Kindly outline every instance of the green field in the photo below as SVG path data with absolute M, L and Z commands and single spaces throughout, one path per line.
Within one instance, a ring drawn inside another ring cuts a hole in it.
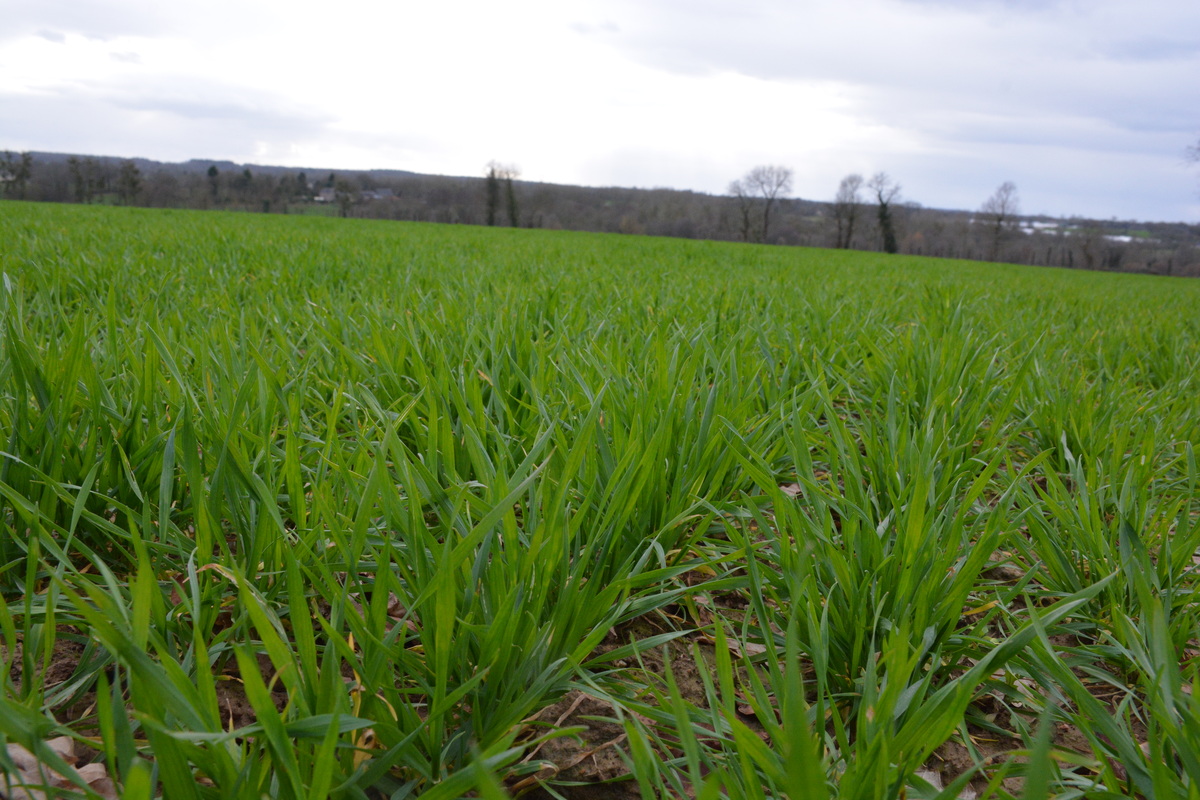
M 0 202 L 0 735 L 1 773 L 25 747 L 41 758 L 49 778 L 104 771 L 128 798 L 637 797 L 719 798 L 1200 797 L 1198 549 L 1200 545 L 1200 282 L 829 251 L 600 235 L 293 217 L 23 204 Z M 75 756 L 63 759 L 44 742 L 73 737 Z

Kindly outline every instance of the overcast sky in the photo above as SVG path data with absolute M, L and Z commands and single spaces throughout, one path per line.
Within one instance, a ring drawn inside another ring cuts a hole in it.
M 795 170 L 795 196 L 830 200 L 842 175 L 886 171 L 903 186 L 903 198 L 936 207 L 975 209 L 1005 179 L 1017 183 L 1023 212 L 1157 220 L 1200 221 L 1200 167 L 1186 164 L 1185 149 L 1200 140 L 1200 0 L 537 0 L 430 2 L 191 0 L 5 0 L 0 33 L 0 147 L 177 160 L 200 158 L 347 170 L 383 168 L 478 176 L 492 159 L 515 164 L 530 181 L 671 188 L 723 193 L 731 180 L 758 164 L 782 164 Z

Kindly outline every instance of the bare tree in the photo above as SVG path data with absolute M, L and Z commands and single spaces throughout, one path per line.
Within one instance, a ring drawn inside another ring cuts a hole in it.
M 877 214 L 883 251 L 890 254 L 898 253 L 898 247 L 891 207 L 899 196 L 901 187 L 890 178 L 886 172 L 877 172 L 866 186 L 875 194 L 878 205 Z
M 513 181 L 521 174 L 516 166 L 502 164 L 492 160 L 488 165 L 488 171 L 486 176 L 487 216 L 487 223 L 490 227 L 495 225 L 500 203 L 500 187 L 503 180 L 505 192 L 505 200 L 508 219 L 511 227 L 519 227 L 519 210 Z
M 214 205 L 219 203 L 220 181 L 220 173 L 215 164 L 209 167 L 206 173 L 210 186 L 212 201 Z
M 1016 186 L 1012 181 L 1006 181 L 999 186 L 993 195 L 984 202 L 980 209 L 980 219 L 988 226 L 989 236 L 989 260 L 994 261 L 999 257 L 1000 249 L 1004 239 L 1014 226 L 1019 209 L 1019 203 Z
M 791 193 L 793 173 L 791 169 L 776 165 L 754 167 L 742 180 L 749 193 L 759 196 L 762 200 L 763 206 L 761 239 L 764 243 L 768 241 L 769 222 L 771 210 L 777 199 Z
M 350 180 L 344 179 L 336 179 L 334 183 L 334 187 L 335 192 L 334 196 L 338 204 L 340 216 L 344 218 L 349 217 L 350 210 L 354 203 L 354 199 L 357 192 L 357 188 Z
M 241 174 L 233 177 L 231 181 L 231 185 L 244 207 L 247 204 L 254 188 L 254 178 L 253 174 L 249 168 L 245 168 Z
M 9 151 L 5 151 L 0 159 L 0 184 L 4 184 L 6 197 L 11 191 L 17 199 L 25 199 L 27 186 L 32 174 L 33 161 L 31 152 L 26 152 L 16 155 Z
M 103 166 L 92 158 L 80 159 L 73 157 L 69 160 L 68 167 L 74 185 L 74 192 L 76 201 L 82 203 L 91 203 L 97 194 L 105 190 L 107 180 Z
M 859 174 L 850 174 L 843 178 L 839 186 L 834 205 L 834 215 L 836 226 L 836 247 L 842 249 L 850 248 L 853 238 L 854 229 L 861 206 L 860 190 L 864 182 L 863 176 Z
M 500 165 L 492 160 L 488 165 L 485 181 L 486 201 L 486 221 L 488 226 L 495 226 L 500 199 L 500 184 L 499 175 Z
M 143 188 L 143 181 L 141 173 L 133 160 L 126 160 L 121 166 L 117 182 L 117 187 L 119 202 L 123 205 L 132 205 L 137 199 Z
M 748 242 L 750 238 L 752 225 L 751 220 L 754 204 L 754 199 L 742 180 L 735 180 L 729 185 L 728 192 L 737 199 L 740 216 L 740 234 L 743 242 Z
M 514 185 L 514 181 L 520 174 L 516 166 L 512 165 L 508 165 L 503 169 L 502 176 L 505 182 L 505 188 L 506 208 L 509 219 L 510 226 L 515 228 L 519 226 L 519 213 L 517 200 Z
M 68 168 L 74 190 L 73 195 L 76 202 L 81 203 L 88 201 L 87 192 L 87 184 L 83 169 L 83 162 L 75 156 L 71 156 L 68 160 Z

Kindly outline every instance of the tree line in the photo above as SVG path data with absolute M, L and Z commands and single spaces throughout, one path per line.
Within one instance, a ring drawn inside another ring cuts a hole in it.
M 168 164 L 153 161 L 58 154 L 5 152 L 0 157 L 0 191 L 9 199 L 355 217 L 462 224 L 577 230 L 849 249 L 974 260 L 1177 275 L 1200 275 L 1200 228 L 1182 223 L 1145 223 L 1021 216 L 1016 185 L 1006 181 L 974 211 L 930 209 L 903 197 L 900 184 L 887 173 L 846 175 L 826 202 L 792 198 L 793 170 L 777 165 L 757 166 L 730 184 L 725 196 L 667 189 L 592 188 L 522 181 L 517 167 L 493 160 L 478 177 L 434 176 L 383 170 L 348 173 L 202 161 Z

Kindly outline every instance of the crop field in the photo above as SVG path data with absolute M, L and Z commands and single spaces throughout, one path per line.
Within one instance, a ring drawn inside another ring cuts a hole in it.
M 292 217 L 0 203 L 0 771 L 31 793 L 128 798 L 794 798 L 1200 798 L 1200 605 L 1200 282 L 840 252 L 600 235 Z

